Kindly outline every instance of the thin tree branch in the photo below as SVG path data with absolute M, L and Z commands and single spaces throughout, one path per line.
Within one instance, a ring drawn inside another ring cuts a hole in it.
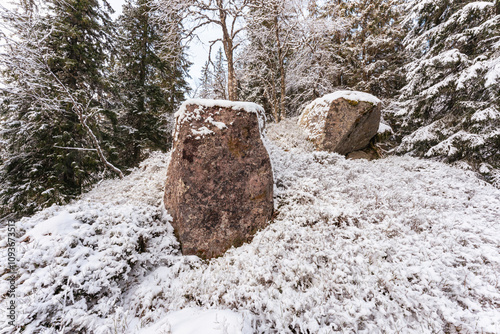
M 84 110 L 81 103 L 77 102 L 76 100 L 68 89 L 59 79 L 53 72 L 49 67 L 48 64 L 45 64 L 46 68 L 51 76 L 53 76 L 57 82 L 66 93 L 71 100 L 73 104 L 72 110 L 73 109 L 77 115 L 80 122 L 85 129 L 90 138 L 95 148 L 102 163 L 109 169 L 115 173 L 121 178 L 125 178 L 123 172 L 108 161 L 105 156 L 101 148 L 98 140 L 92 130 L 88 125 L 86 121 L 87 119 L 84 114 Z

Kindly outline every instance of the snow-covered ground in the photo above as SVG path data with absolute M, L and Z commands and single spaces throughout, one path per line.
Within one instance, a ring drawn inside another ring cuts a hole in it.
M 436 162 L 406 157 L 390 157 L 376 161 L 347 160 L 340 155 L 314 151 L 293 119 L 268 126 L 268 147 L 275 175 L 275 207 L 278 212 L 275 221 L 256 235 L 253 241 L 208 262 L 180 254 L 167 214 L 161 210 L 162 191 L 169 154 L 155 153 L 124 180 L 105 180 L 80 200 L 61 207 L 52 207 L 17 223 L 19 237 L 17 245 L 19 272 L 17 287 L 18 332 L 31 333 L 110 333 L 321 333 L 344 332 L 377 333 L 500 333 L 500 190 L 478 179 L 474 173 Z M 0 282 L 1 310 L 0 334 L 13 332 L 5 320 L 8 284 L 5 279 Z M 6 258 L 2 257 L 0 275 L 7 279 Z M 6 246 L 6 228 L 1 228 L 1 248 Z

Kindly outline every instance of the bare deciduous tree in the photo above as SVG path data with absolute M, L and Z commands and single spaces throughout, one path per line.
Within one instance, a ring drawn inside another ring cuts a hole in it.
M 262 82 L 263 93 L 271 106 L 273 117 L 276 122 L 286 117 L 286 91 L 287 59 L 290 55 L 292 50 L 297 47 L 295 35 L 298 23 L 297 16 L 298 10 L 302 3 L 300 0 L 252 0 L 249 6 L 249 10 L 246 19 L 249 42 L 242 57 L 246 63 L 260 64 L 253 70 L 259 73 L 254 78 Z M 249 76 L 254 75 L 250 72 Z
M 215 25 L 221 28 L 221 37 L 215 39 L 210 42 L 210 52 L 214 43 L 221 42 L 222 44 L 227 63 L 227 73 L 228 71 L 227 85 L 228 96 L 229 100 L 237 100 L 237 80 L 235 70 L 235 51 L 240 44 L 239 35 L 244 28 L 242 22 L 243 17 L 248 7 L 249 0 L 157 0 L 155 7 L 158 13 L 158 18 L 163 21 L 165 25 L 182 25 L 184 28 L 184 34 L 182 38 L 189 41 L 197 37 L 196 33 L 202 28 L 209 25 Z M 174 31 L 174 29 L 166 29 L 166 31 Z M 175 18 L 178 20 L 171 20 Z

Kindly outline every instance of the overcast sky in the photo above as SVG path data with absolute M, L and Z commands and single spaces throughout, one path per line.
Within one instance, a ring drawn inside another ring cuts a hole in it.
M 121 14 L 122 5 L 125 3 L 125 0 L 108 0 L 109 4 L 112 6 L 115 11 L 115 14 L 112 16 L 117 16 Z

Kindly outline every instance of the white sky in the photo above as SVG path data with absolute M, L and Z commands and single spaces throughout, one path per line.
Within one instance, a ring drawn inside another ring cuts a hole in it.
M 121 14 L 122 10 L 122 5 L 126 2 L 123 0 L 108 0 L 109 4 L 112 6 L 115 11 L 115 13 L 113 16 L 113 17 L 118 16 Z
M 208 58 L 208 50 L 209 48 L 208 41 L 212 40 L 217 38 L 219 32 L 217 28 L 207 27 L 206 29 L 199 32 L 199 36 L 202 42 L 194 41 L 192 42 L 188 51 L 189 59 L 193 64 L 190 68 L 190 73 L 191 79 L 188 80 L 193 90 L 193 94 L 199 80 L 197 79 L 201 77 L 201 70 L 204 64 Z M 125 0 L 108 0 L 108 1 L 115 11 L 114 18 L 120 15 L 122 11 L 122 6 L 125 2 Z M 219 46 L 213 46 L 213 55 L 218 51 Z

